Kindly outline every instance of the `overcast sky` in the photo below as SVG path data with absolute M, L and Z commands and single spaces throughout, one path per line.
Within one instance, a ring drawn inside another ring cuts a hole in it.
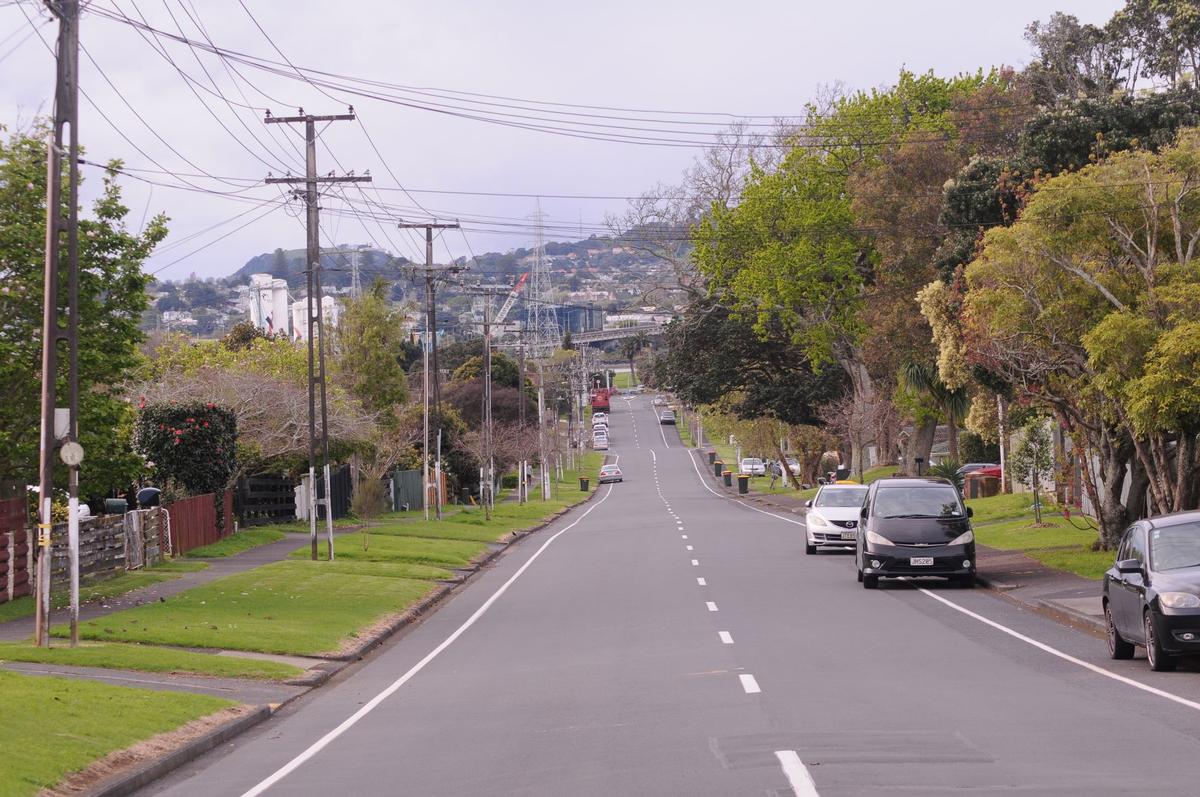
M 245 0 L 270 42 L 237 0 L 95 0 L 91 5 L 145 18 L 152 26 L 200 40 L 193 18 L 221 48 L 282 62 L 271 41 L 297 66 L 393 84 L 559 103 L 650 110 L 659 114 L 584 111 L 607 116 L 663 117 L 663 110 L 776 116 L 800 114 L 819 86 L 839 81 L 855 89 L 891 84 L 902 67 L 946 75 L 1001 64 L 1024 66 L 1031 54 L 1022 36 L 1024 25 L 1060 10 L 1102 24 L 1122 3 L 1117 0 L 1008 0 L 1005 4 L 972 0 L 792 0 L 609 0 L 599 3 L 526 0 L 413 2 L 409 0 Z M 584 140 L 482 122 L 333 91 L 329 97 L 300 80 L 234 64 L 247 81 L 235 80 L 220 59 L 140 33 L 126 24 L 85 13 L 82 24 L 82 88 L 129 141 L 83 99 L 79 132 L 90 160 L 123 159 L 130 168 L 164 169 L 205 190 L 232 192 L 244 200 L 123 180 L 133 226 L 141 225 L 145 212 L 167 212 L 172 235 L 147 266 L 165 278 L 228 275 L 256 253 L 304 246 L 304 230 L 295 208 L 260 203 L 282 197 L 279 189 L 247 182 L 302 169 L 296 128 L 262 124 L 262 107 L 284 116 L 301 107 L 312 113 L 342 113 L 351 101 L 361 121 L 333 123 L 323 134 L 318 169 L 371 171 L 373 187 L 344 189 L 360 208 L 375 202 L 378 214 L 424 219 L 396 182 L 413 191 L 414 200 L 442 217 L 476 219 L 470 232 L 445 234 L 434 252 L 438 259 L 530 245 L 534 198 L 418 193 L 414 190 L 627 196 L 676 179 L 697 150 Z M 57 28 L 37 0 L 0 0 L 0 122 L 15 130 L 50 109 L 54 83 L 53 58 L 30 29 L 27 14 L 50 44 Z M 424 257 L 419 243 L 387 221 L 365 220 L 334 212 L 345 204 L 334 195 L 324 199 L 323 243 L 373 244 L 411 258 Z M 625 204 L 621 199 L 541 199 L 552 240 L 586 235 Z M 404 102 L 464 104 L 411 91 Z M 656 127 L 660 124 L 576 117 L 591 123 Z M 531 113 L 494 105 L 475 107 L 474 113 Z M 624 131 L 632 135 L 680 140 L 676 132 Z M 721 122 L 721 117 L 666 116 L 677 121 Z M 146 171 L 148 179 L 177 184 L 180 178 Z M 85 167 L 93 192 L 100 175 Z M 230 181 L 185 176 L 204 172 Z M 150 45 L 164 47 L 174 66 Z

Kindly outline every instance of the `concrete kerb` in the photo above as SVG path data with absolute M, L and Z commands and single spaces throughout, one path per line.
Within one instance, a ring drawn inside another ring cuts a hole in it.
M 263 705 L 254 707 L 251 711 L 209 731 L 156 760 L 134 768 L 102 782 L 82 793 L 86 797 L 121 797 L 131 794 L 170 772 L 198 758 L 202 755 L 269 718 L 278 707 Z

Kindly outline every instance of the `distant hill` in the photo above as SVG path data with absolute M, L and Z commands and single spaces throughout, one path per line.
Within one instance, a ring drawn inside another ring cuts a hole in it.
M 287 280 L 289 287 L 294 290 L 306 284 L 306 251 L 302 249 L 277 249 L 273 252 L 256 255 L 224 281 L 231 286 L 248 284 L 252 274 L 263 273 Z M 363 249 L 358 251 L 360 273 L 364 283 L 369 283 L 376 275 L 395 276 L 398 269 L 410 264 L 408 258 L 398 258 L 377 249 Z M 351 265 L 355 250 L 350 247 L 343 247 L 338 254 L 322 254 L 322 284 L 332 287 L 348 287 L 351 283 Z

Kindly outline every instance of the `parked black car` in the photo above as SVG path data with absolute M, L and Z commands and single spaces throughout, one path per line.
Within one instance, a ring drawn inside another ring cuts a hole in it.
M 1126 530 L 1118 549 L 1114 566 L 1104 574 L 1103 603 L 1109 652 L 1113 659 L 1130 659 L 1136 644 L 1146 647 L 1148 663 L 1155 672 L 1175 670 L 1178 654 L 1200 653 L 1200 512 L 1192 511 L 1153 518 L 1136 523 Z
M 975 542 L 969 518 L 973 512 L 963 504 L 959 491 L 948 480 L 937 478 L 913 478 L 893 477 L 878 480 L 871 484 L 861 511 L 855 551 L 858 580 L 869 590 L 877 587 L 879 577 L 944 577 L 968 587 L 973 586 L 975 578 Z

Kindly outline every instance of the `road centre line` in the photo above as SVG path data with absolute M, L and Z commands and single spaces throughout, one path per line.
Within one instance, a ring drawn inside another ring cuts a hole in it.
M 925 588 L 918 588 L 918 591 L 969 617 L 1052 655 L 1095 673 L 1194 710 L 1200 711 L 1200 703 L 1148 685 L 1077 658 L 1005 626 L 957 604 Z M 689 451 L 689 457 L 703 487 L 718 497 L 735 502 L 752 510 L 792 524 L 804 526 L 804 522 L 781 516 L 758 508 L 736 499 L 717 493 L 705 481 L 694 459 Z
M 718 608 L 716 603 L 709 600 L 706 604 L 708 611 L 713 612 L 717 612 Z
M 967 616 L 1054 656 L 1097 674 L 1195 710 L 1200 711 L 1200 703 L 1148 685 L 1082 660 L 974 612 L 927 589 L 918 587 L 917 591 Z
M 698 577 L 697 582 L 699 586 L 707 586 L 707 584 L 706 579 L 702 577 Z
M 739 679 L 745 692 L 748 694 L 756 694 L 761 693 L 761 689 L 753 675 L 749 674 L 739 674 Z
M 241 797 L 255 797 L 265 792 L 314 756 L 356 724 L 414 677 L 480 619 L 490 608 L 558 538 L 578 525 L 610 496 L 613 488 L 610 484 L 608 491 L 571 523 L 551 536 L 466 620 L 446 638 L 407 671 L 341 723 L 269 776 L 244 793 Z
M 694 547 L 692 545 L 688 545 L 684 547 L 686 547 L 686 550 L 690 551 L 694 550 Z
M 795 797 L 819 797 L 810 773 L 804 765 L 796 751 L 792 750 L 775 751 L 775 755 L 779 761 Z
M 719 631 L 718 635 L 721 642 L 728 645 L 734 644 L 730 632 L 724 631 Z
M 688 539 L 688 535 L 684 534 L 682 534 L 681 537 L 682 539 L 686 540 Z
M 697 559 L 693 559 L 692 558 L 691 563 L 693 567 L 698 567 L 699 563 Z

